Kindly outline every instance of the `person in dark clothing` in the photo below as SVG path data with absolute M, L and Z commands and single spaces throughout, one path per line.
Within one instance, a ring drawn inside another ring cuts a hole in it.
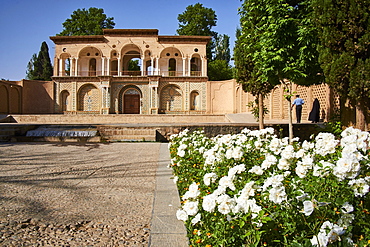
M 320 118 L 320 104 L 318 99 L 316 98 L 315 98 L 311 112 L 310 112 L 308 120 L 311 121 L 313 122 L 311 123 L 318 123 Z

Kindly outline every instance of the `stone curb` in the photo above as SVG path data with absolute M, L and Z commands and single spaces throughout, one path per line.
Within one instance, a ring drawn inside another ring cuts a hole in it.
M 176 212 L 180 205 L 180 201 L 176 185 L 173 183 L 172 176 L 172 170 L 167 166 L 170 162 L 170 156 L 167 143 L 162 143 L 160 146 L 156 176 L 156 184 L 154 196 L 153 209 L 151 224 L 151 229 L 148 247 L 166 247 L 170 246 L 177 247 L 185 247 L 189 246 L 188 240 L 186 234 L 186 229 L 183 223 L 176 218 Z

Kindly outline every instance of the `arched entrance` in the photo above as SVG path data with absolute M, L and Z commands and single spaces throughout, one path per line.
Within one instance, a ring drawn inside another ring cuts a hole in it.
M 0 86 L 0 113 L 5 113 L 5 114 L 9 113 L 8 108 L 9 103 L 8 100 L 8 92 L 6 87 L 1 85 Z
M 138 90 L 131 88 L 124 92 L 123 99 L 124 110 L 123 111 L 124 114 L 140 114 L 140 93 Z
M 190 96 L 190 110 L 199 110 L 200 107 L 198 106 L 200 105 L 199 98 L 199 93 L 197 91 L 193 91 Z
M 94 85 L 88 84 L 89 85 L 84 85 L 80 90 L 78 94 L 78 111 L 92 111 L 99 112 L 100 110 L 100 95 L 99 91 Z
M 67 91 L 65 90 L 61 92 L 60 98 L 60 102 L 61 110 L 64 111 L 68 111 L 72 110 L 70 108 L 69 100 L 70 102 L 70 93 Z
M 10 101 L 11 99 L 10 109 L 10 113 L 16 114 L 20 113 L 20 97 L 18 89 L 12 87 L 10 91 L 10 96 L 11 94 Z
M 169 61 L 169 76 L 176 76 L 176 60 L 174 58 L 170 58 Z
M 91 58 L 89 62 L 89 76 L 96 76 L 96 60 L 95 58 Z
M 165 113 L 168 112 L 179 112 L 183 110 L 182 97 L 182 93 L 179 87 L 175 85 L 171 84 L 167 86 L 161 91 L 160 102 L 161 112 Z

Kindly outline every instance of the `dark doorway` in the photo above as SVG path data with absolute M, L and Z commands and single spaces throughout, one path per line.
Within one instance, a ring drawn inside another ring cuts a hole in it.
M 124 113 L 127 114 L 140 114 L 140 95 L 138 94 L 125 94 L 124 97 Z

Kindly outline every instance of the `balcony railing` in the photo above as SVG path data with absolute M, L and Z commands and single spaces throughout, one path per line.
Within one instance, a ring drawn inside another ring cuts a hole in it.
M 110 76 L 122 76 L 124 77 L 128 76 L 137 77 L 142 75 L 142 71 L 121 71 L 119 75 L 118 71 L 110 71 Z M 182 71 L 161 71 L 158 73 L 160 76 L 169 77 L 179 77 L 184 76 L 184 72 Z M 102 71 L 79 71 L 77 75 L 77 76 L 88 77 L 103 76 Z M 190 76 L 194 77 L 198 77 L 202 75 L 202 71 L 190 71 Z M 149 71 L 145 71 L 144 74 L 145 76 L 150 75 L 156 75 L 156 72 Z M 75 76 L 75 74 L 73 73 L 65 72 L 63 76 Z M 188 72 L 185 72 L 185 76 L 188 76 Z

